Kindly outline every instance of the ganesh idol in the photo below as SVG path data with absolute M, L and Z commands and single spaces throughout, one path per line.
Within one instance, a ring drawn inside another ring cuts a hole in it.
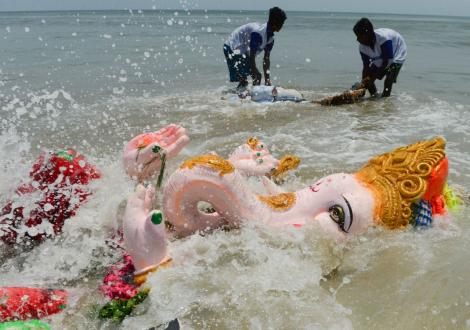
M 198 231 L 204 231 L 217 228 L 223 225 L 237 226 L 246 221 L 260 221 L 276 227 L 289 226 L 300 227 L 312 222 L 317 222 L 324 230 L 337 239 L 341 239 L 364 232 L 370 226 L 383 226 L 392 230 L 412 226 L 431 225 L 434 217 L 446 214 L 446 183 L 448 172 L 448 162 L 445 152 L 445 140 L 439 137 L 432 140 L 419 142 L 373 158 L 354 174 L 339 173 L 328 176 L 303 189 L 293 192 L 282 192 L 274 194 L 276 188 L 268 189 L 268 194 L 257 194 L 252 191 L 243 177 L 231 162 L 216 155 L 203 155 L 186 160 L 177 171 L 172 174 L 165 187 L 163 195 L 163 214 L 178 236 L 185 236 Z M 199 209 L 197 204 L 202 201 L 210 203 L 217 212 L 207 213 Z
M 277 170 L 272 165 L 270 171 L 257 171 L 249 167 L 263 162 L 255 161 L 256 157 L 266 157 L 266 151 L 259 152 L 258 140 L 249 140 L 245 146 L 226 159 L 214 153 L 193 157 L 183 162 L 177 170 L 173 172 L 164 186 L 161 217 L 155 222 L 155 211 L 151 209 L 154 191 L 148 187 L 146 192 L 140 188 L 137 192 L 139 203 L 129 203 L 124 222 L 124 239 L 129 252 L 139 261 L 135 276 L 145 276 L 169 260 L 168 236 L 182 237 L 223 227 L 237 227 L 249 221 L 259 221 L 281 229 L 287 227 L 301 227 L 315 222 L 336 241 L 361 234 L 370 227 L 379 226 L 394 230 L 418 226 L 432 226 L 436 219 L 445 217 L 448 209 L 455 201 L 446 183 L 449 169 L 448 160 L 445 154 L 445 139 L 438 137 L 431 140 L 423 141 L 374 157 L 355 173 L 339 173 L 327 176 L 300 190 L 293 192 L 285 192 L 267 177 Z M 249 173 L 260 176 L 266 192 L 262 194 L 256 193 L 246 179 Z M 210 211 L 200 207 L 201 201 L 212 205 Z M 152 231 L 153 226 L 159 226 Z

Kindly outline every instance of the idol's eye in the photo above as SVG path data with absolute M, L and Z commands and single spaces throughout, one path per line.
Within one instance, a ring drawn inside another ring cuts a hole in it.
M 346 201 L 347 208 L 346 213 L 344 207 L 338 204 L 332 205 L 328 210 L 330 217 L 334 222 L 338 224 L 339 228 L 344 232 L 348 232 L 351 226 L 353 221 L 353 217 L 351 208 L 349 203 L 343 196 L 345 203 Z
M 331 206 L 328 211 L 331 219 L 338 224 L 338 225 L 344 232 L 345 215 L 344 210 L 342 206 L 336 204 L 336 205 Z

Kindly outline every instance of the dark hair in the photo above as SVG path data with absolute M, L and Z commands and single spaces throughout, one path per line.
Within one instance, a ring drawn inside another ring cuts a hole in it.
M 374 33 L 374 29 L 372 24 L 369 19 L 365 18 L 362 18 L 354 25 L 353 30 L 356 35 L 363 35 L 372 36 Z
M 283 10 L 278 7 L 271 7 L 269 11 L 269 17 L 268 22 L 273 23 L 278 23 L 282 26 L 284 22 L 287 18 L 286 14 Z

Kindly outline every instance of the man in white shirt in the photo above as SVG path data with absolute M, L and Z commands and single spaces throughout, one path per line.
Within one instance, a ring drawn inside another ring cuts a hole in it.
M 260 85 L 261 81 L 261 74 L 256 66 L 256 56 L 264 50 L 263 68 L 266 85 L 270 86 L 271 84 L 269 71 L 270 67 L 270 53 L 273 47 L 274 41 L 274 32 L 280 31 L 287 17 L 284 11 L 278 7 L 274 7 L 269 10 L 269 17 L 268 22 L 263 24 L 257 23 L 249 23 L 239 27 L 233 31 L 225 43 L 223 48 L 229 70 L 230 82 L 239 82 L 238 89 L 244 89 L 248 84 L 247 77 L 251 74 L 253 81 L 253 85 Z
M 353 29 L 359 43 L 359 50 L 363 63 L 363 67 L 362 76 L 363 86 L 367 88 L 372 96 L 378 92 L 374 82 L 377 79 L 381 80 L 385 75 L 384 88 L 382 95 L 384 97 L 390 96 L 393 83 L 396 83 L 397 77 L 406 57 L 407 51 L 406 45 L 402 36 L 397 32 L 391 29 L 382 28 L 374 30 L 372 23 L 366 18 L 361 18 L 355 25 Z

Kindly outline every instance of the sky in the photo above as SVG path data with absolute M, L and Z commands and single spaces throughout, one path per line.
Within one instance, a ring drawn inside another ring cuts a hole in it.
M 417 14 L 432 15 L 470 16 L 470 0 L 395 0 L 391 1 L 369 0 L 282 0 L 275 1 L 267 0 L 184 0 L 0 0 L 0 11 L 24 11 L 47 10 L 89 10 L 112 9 L 179 9 L 183 8 L 192 9 L 209 9 L 256 10 L 264 10 L 273 6 L 278 6 L 286 10 L 311 11 L 329 11 L 375 13 Z

